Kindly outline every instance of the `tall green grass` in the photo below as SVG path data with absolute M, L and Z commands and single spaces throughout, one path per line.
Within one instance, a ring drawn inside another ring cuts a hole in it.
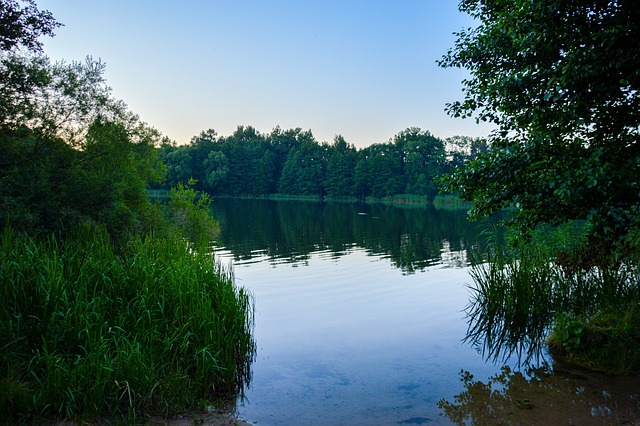
M 568 315 L 581 318 L 582 329 L 572 324 L 576 333 L 580 333 L 591 319 L 600 317 L 601 312 L 614 310 L 623 316 L 626 309 L 634 310 L 640 301 L 640 277 L 637 259 L 627 258 L 610 268 L 592 268 L 588 270 L 565 270 L 554 261 L 561 250 L 570 250 L 579 244 L 583 234 L 577 225 L 562 228 L 541 230 L 529 240 L 521 240 L 516 244 L 503 244 L 494 240 L 490 242 L 484 259 L 475 262 L 470 271 L 474 282 L 471 288 L 471 299 L 467 311 L 469 326 L 466 339 L 481 350 L 488 359 L 499 360 L 515 355 L 524 363 L 539 355 L 546 346 L 547 338 L 552 331 L 552 327 Z
M 6 227 L 0 237 L 0 422 L 32 422 L 41 419 L 73 419 L 87 421 L 104 416 L 129 422 L 142 420 L 149 415 L 169 415 L 185 409 L 196 408 L 199 401 L 224 393 L 240 392 L 250 379 L 250 367 L 255 351 L 252 335 L 253 321 L 253 303 L 250 294 L 235 286 L 232 273 L 215 262 L 210 253 L 188 250 L 184 239 L 173 237 L 135 236 L 117 253 L 103 227 L 86 225 L 63 243 L 52 237 L 39 242 Z
M 451 209 L 455 210 L 464 209 L 468 209 L 472 206 L 472 202 L 465 201 L 455 195 L 450 194 L 442 195 L 438 194 L 435 198 L 433 202 L 435 206 L 444 209 Z
M 432 201 L 428 196 L 421 195 L 407 194 L 398 194 L 395 195 L 378 198 L 371 196 L 366 196 L 365 202 L 370 203 L 395 204 L 414 205 L 431 205 Z

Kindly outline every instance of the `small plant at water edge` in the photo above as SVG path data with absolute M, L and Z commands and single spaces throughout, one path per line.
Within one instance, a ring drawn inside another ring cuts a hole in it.
M 640 372 L 640 308 L 637 303 L 633 302 L 624 307 L 616 308 L 606 308 L 597 312 L 586 320 L 580 320 L 564 315 L 559 315 L 554 327 L 554 331 L 549 338 L 549 348 L 556 359 L 574 364 L 589 369 L 617 375 L 632 375 Z
M 577 317 L 571 313 L 560 313 L 556 318 L 553 329 L 553 333 L 550 337 L 550 341 L 554 345 L 560 344 L 565 351 L 570 352 L 579 348 L 581 343 L 581 339 L 585 326 L 585 321 Z

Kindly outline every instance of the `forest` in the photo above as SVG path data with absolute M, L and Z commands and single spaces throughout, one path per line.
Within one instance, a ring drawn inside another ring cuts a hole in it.
M 432 201 L 438 193 L 438 178 L 473 159 L 480 153 L 487 151 L 488 145 L 484 139 L 465 136 L 454 136 L 443 140 L 424 130 L 414 127 L 403 130 L 386 143 L 374 143 L 359 150 L 338 134 L 332 143 L 318 142 L 310 130 L 274 128 L 270 133 L 264 135 L 251 126 L 239 126 L 231 136 L 218 136 L 214 130 L 203 131 L 186 145 L 179 146 L 165 139 L 160 148 L 158 158 L 166 165 L 166 181 L 155 188 L 168 188 L 195 179 L 195 188 L 214 195 L 235 196 L 262 196 L 276 194 L 291 196 L 307 196 L 325 199 L 359 199 L 392 197 L 400 194 L 418 196 Z

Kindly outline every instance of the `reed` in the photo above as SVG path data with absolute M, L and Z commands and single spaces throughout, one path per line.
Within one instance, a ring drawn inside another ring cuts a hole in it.
M 540 354 L 548 326 L 553 318 L 553 310 L 549 304 L 553 297 L 554 269 L 546 267 L 547 261 L 540 252 L 530 247 L 521 249 L 522 257 L 515 258 L 500 248 L 490 244 L 485 262 L 477 261 L 470 267 L 474 284 L 471 288 L 471 299 L 466 311 L 470 325 L 465 339 L 480 348 L 485 356 L 495 361 L 516 355 L 521 362 L 526 363 Z
M 496 360 L 505 359 L 515 354 L 521 362 L 526 363 L 535 358 L 546 348 L 547 338 L 555 325 L 573 327 L 573 332 L 566 335 L 567 339 L 575 339 L 592 320 L 613 309 L 621 316 L 627 308 L 633 310 L 640 300 L 640 279 L 637 260 L 628 258 L 618 264 L 615 268 L 565 271 L 555 263 L 555 256 L 561 250 L 570 249 L 581 241 L 582 230 L 575 226 L 542 230 L 527 241 L 520 240 L 518 244 L 503 244 L 491 240 L 484 258 L 473 262 L 471 273 L 474 283 L 471 289 L 471 299 L 466 311 L 469 324 L 466 340 L 481 349 L 486 357 Z M 562 322 L 566 315 L 581 318 L 581 328 L 574 322 Z
M 312 195 L 296 194 L 292 194 L 274 193 L 266 196 L 267 199 L 274 200 L 282 200 L 301 201 L 305 201 L 322 202 L 324 199 L 322 195 Z M 265 198 L 263 197 L 247 197 L 250 198 Z
M 393 204 L 416 205 L 431 205 L 431 199 L 427 196 L 422 195 L 406 194 L 398 194 L 396 195 L 388 196 L 380 198 L 369 196 L 366 197 L 365 202 L 370 203 Z
M 6 227 L 0 236 L 0 421 L 7 423 L 59 419 L 92 420 L 102 415 L 129 422 L 142 420 L 149 415 L 168 415 L 197 406 L 200 401 L 225 392 L 240 392 L 250 379 L 250 367 L 255 351 L 252 335 L 253 303 L 250 294 L 235 286 L 232 272 L 221 267 L 207 252 L 188 250 L 183 238 L 135 236 L 117 253 L 103 227 L 85 225 L 63 243 L 51 237 L 39 242 Z
M 360 202 L 360 198 L 355 196 L 330 196 L 328 195 L 324 197 L 324 201 L 331 202 L 352 203 L 358 203 Z
M 448 194 L 442 195 L 438 194 L 434 199 L 433 203 L 437 206 L 443 208 L 449 207 L 454 208 L 464 208 L 468 209 L 472 206 L 471 202 L 463 200 L 456 195 Z

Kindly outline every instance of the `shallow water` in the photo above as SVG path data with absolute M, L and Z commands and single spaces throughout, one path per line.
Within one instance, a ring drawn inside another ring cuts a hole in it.
M 472 418 L 475 424 L 594 424 L 615 424 L 640 417 L 639 381 L 614 380 L 580 372 L 522 376 L 517 372 L 526 370 L 513 358 L 496 363 L 486 362 L 477 350 L 463 342 L 468 327 L 464 311 L 469 301 L 468 248 L 476 245 L 477 229 L 464 221 L 465 212 L 447 212 L 430 209 L 401 209 L 385 206 L 331 205 L 314 203 L 219 200 L 213 209 L 223 228 L 216 256 L 223 264 L 233 263 L 237 284 L 251 291 L 255 299 L 255 337 L 258 348 L 251 385 L 237 407 L 239 416 L 259 425 L 326 425 L 447 424 Z M 442 398 L 450 403 L 448 411 L 437 407 Z M 462 381 L 462 370 L 474 375 L 473 380 Z M 512 367 L 507 373 L 501 371 L 503 364 Z M 493 388 L 487 390 L 490 377 Z

